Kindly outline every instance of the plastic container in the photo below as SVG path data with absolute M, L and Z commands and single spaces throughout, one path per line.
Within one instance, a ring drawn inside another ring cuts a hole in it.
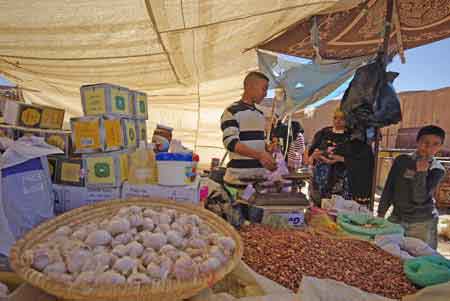
M 158 171 L 158 181 L 159 185 L 170 186 L 182 186 L 191 184 L 194 173 L 193 168 L 192 154 L 172 153 L 158 153 L 156 156 Z

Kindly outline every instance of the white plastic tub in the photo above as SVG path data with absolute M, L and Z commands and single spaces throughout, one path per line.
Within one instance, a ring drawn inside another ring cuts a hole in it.
M 181 186 L 188 185 L 192 183 L 192 176 L 191 178 L 192 170 L 192 161 L 157 161 L 158 175 L 158 181 L 159 185 L 170 186 Z

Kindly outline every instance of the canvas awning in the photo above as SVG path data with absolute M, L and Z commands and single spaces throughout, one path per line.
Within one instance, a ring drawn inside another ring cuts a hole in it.
M 242 51 L 278 33 L 300 20 L 318 13 L 346 9 L 362 1 L 355 0 L 291 0 L 287 1 L 269 0 L 192 0 L 188 1 L 170 0 L 47 0 L 35 1 L 18 0 L 14 1 L 0 1 L 0 73 L 9 80 L 26 88 L 38 91 L 25 90 L 25 97 L 35 102 L 67 108 L 67 117 L 82 115 L 79 88 L 83 84 L 109 82 L 144 91 L 150 95 L 150 115 L 149 130 L 153 129 L 156 123 L 164 123 L 175 128 L 175 137 L 181 139 L 190 147 L 196 147 L 205 162 L 222 148 L 219 124 L 219 119 L 224 107 L 240 97 L 243 77 L 247 71 L 257 68 L 256 51 Z

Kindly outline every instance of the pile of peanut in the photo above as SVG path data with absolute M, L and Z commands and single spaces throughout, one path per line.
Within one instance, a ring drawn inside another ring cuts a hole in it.
M 364 291 L 395 299 L 399 299 L 403 296 L 414 293 L 417 289 L 408 280 L 403 271 L 403 265 L 400 259 L 394 257 L 368 242 L 350 239 L 337 239 L 322 235 L 314 234 L 300 230 L 284 229 L 274 229 L 270 227 L 261 225 L 252 225 L 243 228 L 240 233 L 245 246 L 243 261 L 256 272 L 296 292 L 304 275 L 325 279 L 333 279 L 361 289 Z

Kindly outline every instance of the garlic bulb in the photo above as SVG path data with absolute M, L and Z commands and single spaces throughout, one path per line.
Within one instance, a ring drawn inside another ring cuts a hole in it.
M 215 257 L 217 259 L 222 263 L 225 263 L 227 260 L 228 259 L 219 247 L 215 246 L 212 246 L 209 253 L 212 256 L 210 257 Z
M 123 233 L 118 235 L 112 240 L 111 245 L 113 248 L 118 245 L 122 244 L 125 245 L 132 241 L 133 239 L 133 235 L 129 232 L 125 233 Z
M 165 234 L 171 230 L 170 225 L 168 224 L 160 224 L 155 230 L 155 232 L 159 233 L 163 233 Z
M 143 219 L 143 221 L 142 226 L 144 230 L 153 231 L 155 227 L 153 220 L 150 218 L 147 217 Z
M 163 280 L 167 279 L 168 276 L 172 269 L 173 264 L 172 260 L 168 257 L 164 256 L 161 256 L 160 259 L 161 275 L 161 279 Z
M 109 248 L 105 246 L 96 246 L 92 251 L 93 254 L 96 254 L 106 252 L 110 249 Z
M 167 243 L 167 239 L 165 235 L 160 233 L 153 233 L 149 235 L 144 237 L 143 238 L 143 245 L 146 247 L 151 248 L 155 250 L 159 250 L 162 247 Z
M 196 265 L 193 261 L 189 256 L 184 256 L 178 259 L 177 259 L 173 267 L 174 269 L 174 274 L 177 280 L 186 280 L 194 278 L 198 275 L 198 270 Z
M 162 278 L 161 272 L 161 268 L 158 264 L 151 262 L 153 263 L 149 263 L 146 270 L 149 276 L 152 278 L 159 280 Z
M 200 273 L 202 273 L 206 274 L 212 272 L 216 270 L 221 266 L 221 262 L 216 258 L 215 257 L 211 257 L 199 264 L 199 269 Z
M 102 245 L 106 245 L 110 243 L 112 239 L 110 233 L 104 230 L 96 230 L 88 235 L 85 242 L 90 246 L 93 247 Z
M 233 239 L 229 237 L 222 236 L 218 238 L 218 242 L 221 247 L 225 250 L 228 251 L 232 251 L 236 248 L 236 244 L 234 240 Z
M 55 231 L 55 235 L 60 236 L 70 236 L 68 235 L 72 234 L 72 229 L 68 226 L 63 226 L 59 228 Z
M 138 264 L 136 259 L 126 256 L 124 257 L 119 259 L 115 262 L 113 267 L 114 269 L 122 274 L 129 274 L 133 269 L 137 268 Z
M 188 241 L 188 247 L 196 249 L 202 249 L 207 247 L 208 245 L 208 243 L 204 240 L 199 238 L 195 238 Z
M 94 284 L 96 281 L 96 273 L 93 271 L 87 271 L 80 273 L 76 279 L 75 280 L 75 284 L 82 284 L 80 283 L 87 284 Z
M 58 251 L 57 250 L 53 250 L 45 247 L 41 247 L 31 252 L 31 266 L 37 270 L 39 271 L 43 271 L 49 264 L 62 260 L 60 255 Z
M 157 255 L 155 251 L 151 249 L 145 249 L 141 257 L 141 262 L 146 266 L 147 266 L 151 263 L 155 261 L 157 257 Z
M 151 218 L 157 214 L 157 212 L 152 209 L 145 209 L 143 212 L 143 216 L 146 217 L 147 217 Z
M 120 209 L 116 215 L 116 216 L 121 217 L 126 217 L 130 212 L 130 208 L 128 207 L 124 207 Z
M 64 273 L 56 272 L 49 272 L 45 274 L 47 275 L 47 276 L 57 281 L 60 281 L 68 284 L 73 282 L 74 278 L 72 275 Z
M 138 214 L 132 214 L 127 217 L 127 218 L 132 228 L 133 227 L 138 227 L 143 225 L 144 219 L 142 215 Z
M 142 273 L 138 273 L 137 271 L 133 271 L 133 273 L 127 278 L 127 282 L 132 284 L 149 283 L 151 282 L 151 280 L 146 274 Z
M 127 251 L 127 255 L 133 258 L 136 258 L 141 256 L 144 250 L 144 247 L 139 243 L 135 241 L 134 241 L 126 245 Z
M 69 272 L 74 273 L 79 273 L 82 269 L 83 265 L 91 258 L 94 256 L 89 251 L 81 249 L 77 249 L 79 250 L 74 250 L 69 253 L 66 259 L 67 269 Z
M 120 274 L 114 271 L 110 270 L 100 274 L 96 280 L 96 283 L 99 284 L 122 284 L 126 282 L 126 278 Z
M 53 263 L 52 263 L 46 266 L 43 271 L 45 274 L 56 273 L 66 273 L 67 269 L 65 263 L 61 261 Z
M 87 229 L 83 227 L 73 232 L 71 236 L 73 238 L 81 241 L 85 241 L 89 233 L 88 233 Z
M 106 228 L 106 229 L 111 235 L 115 235 L 128 232 L 131 228 L 130 222 L 125 218 L 113 218 L 108 224 Z
M 166 233 L 168 243 L 169 243 L 176 247 L 181 247 L 183 241 L 181 233 L 171 230 L 167 232 L 167 235 Z
M 133 213 L 134 214 L 138 214 L 142 212 L 142 208 L 138 206 L 133 206 L 135 205 L 129 207 L 129 212 Z
M 112 254 L 119 257 L 123 257 L 127 255 L 128 251 L 128 248 L 124 245 L 119 245 L 115 246 L 111 253 Z
M 6 298 L 8 295 L 9 291 L 8 287 L 4 284 L 0 282 L 0 298 Z
M 161 224 L 165 224 L 170 225 L 172 221 L 172 218 L 168 215 L 163 213 L 159 215 L 159 223 Z
M 83 267 L 82 270 L 97 270 L 103 267 L 111 267 L 115 261 L 115 257 L 114 255 L 110 253 L 105 251 L 106 252 L 100 252 L 96 254 L 93 256 L 91 262 L 87 261 Z

